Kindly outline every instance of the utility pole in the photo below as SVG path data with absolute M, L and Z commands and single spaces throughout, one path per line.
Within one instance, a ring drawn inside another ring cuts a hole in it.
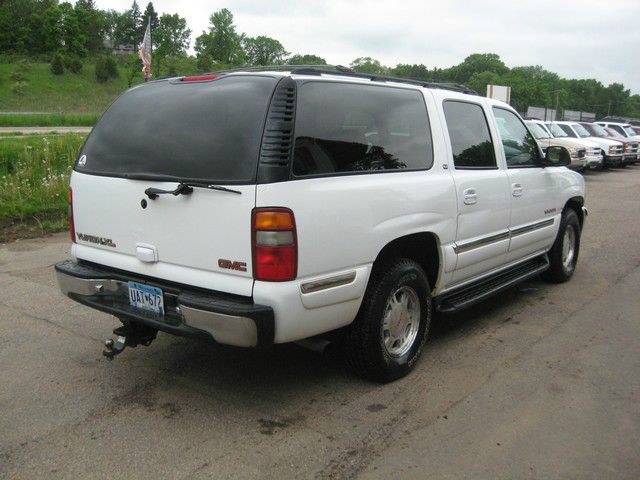
M 558 116 L 559 100 L 559 93 L 563 90 L 559 89 L 557 90 L 555 90 L 551 93 L 553 93 L 556 95 L 555 104 L 555 118 L 551 120 L 558 120 Z

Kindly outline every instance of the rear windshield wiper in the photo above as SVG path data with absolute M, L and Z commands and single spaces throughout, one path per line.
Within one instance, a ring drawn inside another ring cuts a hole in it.
M 228 188 L 216 185 L 209 185 L 192 183 L 180 182 L 174 190 L 166 190 L 150 187 L 145 190 L 145 194 L 152 200 L 156 199 L 160 194 L 170 194 L 175 196 L 182 195 L 188 195 L 193 193 L 193 187 L 200 187 L 232 193 L 241 194 L 242 192 L 237 190 L 233 190 Z

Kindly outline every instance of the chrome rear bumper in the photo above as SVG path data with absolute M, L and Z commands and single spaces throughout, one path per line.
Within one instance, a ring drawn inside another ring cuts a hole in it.
M 274 319 L 273 310 L 269 307 L 253 304 L 250 299 L 239 297 L 218 292 L 204 293 L 190 289 L 184 286 L 169 284 L 160 280 L 143 278 L 125 273 L 111 271 L 98 266 L 70 261 L 57 263 L 55 267 L 58 283 L 62 292 L 70 298 L 80 303 L 130 321 L 143 323 L 155 329 L 178 335 L 193 336 L 209 336 L 219 343 L 243 347 L 252 347 L 273 343 Z M 139 310 L 129 305 L 128 294 L 128 280 L 149 284 L 162 289 L 165 302 L 165 315 L 159 315 Z

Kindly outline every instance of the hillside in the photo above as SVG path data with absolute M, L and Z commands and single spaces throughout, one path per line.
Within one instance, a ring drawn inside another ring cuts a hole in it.
M 119 76 L 104 83 L 97 82 L 95 76 L 95 63 L 85 63 L 82 72 L 78 74 L 74 74 L 67 71 L 62 75 L 52 75 L 49 63 L 30 63 L 23 70 L 24 79 L 21 91 L 16 91 L 16 81 L 11 74 L 21 67 L 15 63 L 0 64 L 0 112 L 63 112 L 67 114 L 101 114 L 118 95 L 127 88 L 127 82 L 125 68 L 119 67 Z

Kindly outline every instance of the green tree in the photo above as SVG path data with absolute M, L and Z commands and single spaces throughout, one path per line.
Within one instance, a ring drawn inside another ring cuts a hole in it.
M 155 36 L 160 20 L 152 2 L 149 2 L 146 7 L 144 12 L 142 16 L 140 28 L 138 35 L 139 40 L 138 43 L 140 43 L 143 37 L 147 27 L 150 21 L 152 36 L 152 46 L 154 49 L 157 44 Z
M 64 51 L 71 56 L 84 56 L 87 52 L 85 48 L 86 36 L 80 26 L 78 16 L 76 11 L 70 3 L 65 2 L 60 5 L 60 9 L 62 13 L 61 22 L 62 40 Z
M 93 0 L 77 0 L 75 7 L 75 11 L 79 26 L 85 38 L 84 48 L 90 52 L 96 52 L 102 49 L 105 36 L 105 30 L 106 26 L 105 19 L 101 12 L 97 9 Z
M 430 79 L 430 73 L 428 69 L 425 65 L 421 64 L 409 65 L 411 64 L 398 64 L 394 68 L 390 70 L 390 73 L 395 76 L 414 79 L 418 80 L 429 81 Z
M 487 71 L 502 75 L 508 72 L 509 70 L 497 54 L 491 53 L 477 53 L 467 56 L 464 61 L 460 64 L 451 68 L 448 74 L 453 82 L 466 83 L 474 73 L 479 73 Z
M 163 14 L 160 18 L 158 26 L 155 33 L 156 49 L 152 58 L 155 65 L 155 72 L 156 76 L 160 75 L 161 64 L 166 58 L 171 56 L 176 57 L 185 55 L 190 43 L 191 30 L 187 28 L 187 23 L 185 19 L 176 14 Z
M 284 57 L 289 54 L 278 40 L 265 36 L 256 36 L 258 37 L 244 39 L 244 46 L 246 53 L 247 62 L 251 65 L 269 65 L 278 64 L 284 62 Z
M 245 58 L 244 51 L 242 47 L 243 35 L 237 33 L 235 25 L 233 23 L 233 14 L 226 8 L 215 12 L 209 17 L 210 25 L 208 33 L 203 31 L 201 35 L 196 38 L 195 49 L 198 55 L 207 55 L 217 62 L 228 64 L 239 64 L 244 63 Z
M 357 72 L 363 73 L 374 74 L 385 74 L 389 73 L 389 69 L 381 64 L 379 61 L 370 57 L 359 57 L 351 62 L 350 67 Z
M 316 55 L 310 54 L 296 54 L 287 59 L 286 63 L 290 65 L 328 65 L 325 59 Z

